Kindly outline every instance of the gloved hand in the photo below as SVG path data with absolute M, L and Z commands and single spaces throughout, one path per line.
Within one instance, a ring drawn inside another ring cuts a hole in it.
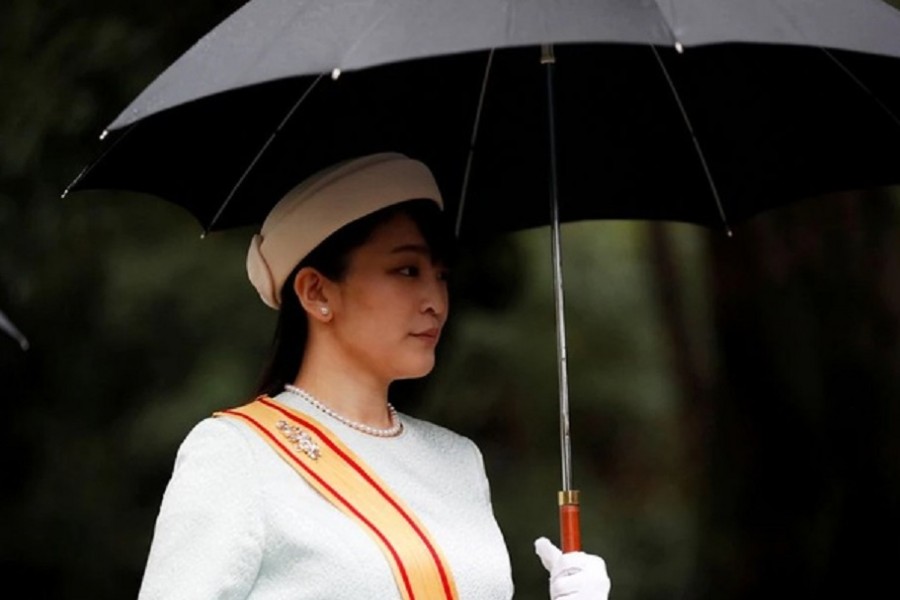
M 544 536 L 534 541 L 535 551 L 550 575 L 549 587 L 551 600 L 607 600 L 612 585 L 608 576 L 605 561 L 598 556 L 580 552 L 563 553 Z

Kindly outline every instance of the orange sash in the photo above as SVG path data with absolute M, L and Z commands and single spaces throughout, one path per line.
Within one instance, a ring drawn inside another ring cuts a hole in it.
M 213 415 L 236 418 L 248 424 L 319 493 L 363 528 L 379 546 L 387 559 L 404 600 L 456 600 L 458 596 L 450 568 L 435 542 L 422 524 L 411 511 L 368 466 L 323 425 L 311 417 L 280 404 L 264 395 L 250 403 L 238 408 L 218 412 Z

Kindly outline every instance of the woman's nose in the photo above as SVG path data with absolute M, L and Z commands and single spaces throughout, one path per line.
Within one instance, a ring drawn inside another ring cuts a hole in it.
M 433 277 L 427 278 L 426 288 L 423 299 L 423 312 L 430 312 L 435 315 L 442 318 L 446 316 L 449 302 L 447 286 L 445 281 L 441 273 L 436 273 Z

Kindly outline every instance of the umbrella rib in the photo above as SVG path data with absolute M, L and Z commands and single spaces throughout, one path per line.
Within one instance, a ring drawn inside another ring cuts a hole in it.
M 670 34 L 671 40 L 674 46 L 679 53 L 684 49 L 676 33 L 676 26 L 675 22 L 677 19 L 675 12 L 675 2 L 668 2 L 669 11 L 664 10 L 659 0 L 653 0 L 662 18 L 662 22 Z
M 702 166 L 708 183 L 716 204 L 720 217 L 729 237 L 733 235 L 732 231 L 729 224 L 716 186 L 704 154 L 689 117 L 676 88 L 674 82 L 665 66 L 665 65 L 655 46 L 649 45 L 664 75 L 692 139 L 693 144 Z
M 76 178 L 65 188 L 60 197 L 62 200 L 66 197 L 73 187 L 79 184 L 79 182 L 117 146 L 141 121 L 131 123 L 122 134 L 118 136 L 112 144 L 94 161 L 82 169 Z M 99 137 L 101 141 L 106 138 L 109 133 L 109 129 L 105 129 Z
M 321 81 L 325 74 L 318 75 L 314 81 L 310 84 L 301 96 L 288 111 L 278 125 L 273 131 L 254 157 L 235 184 L 226 198 L 217 211 L 204 232 L 203 237 L 207 235 L 217 223 L 226 208 L 246 178 L 277 136 L 299 107 L 317 85 Z
M 896 125 L 900 126 L 900 117 L 896 114 L 867 86 L 845 65 L 840 61 L 826 48 L 820 48 L 825 54 L 830 59 L 862 90 L 870 96 Z
M 347 64 L 349 58 L 366 38 L 371 35 L 374 30 L 391 14 L 387 10 L 381 14 L 373 21 L 366 26 L 365 30 L 357 36 L 356 40 L 352 42 L 351 46 L 343 53 L 341 61 L 341 67 Z M 397 8 L 396 3 L 391 8 Z
M 461 226 L 462 218 L 474 154 L 486 90 L 494 54 L 493 47 L 489 52 L 486 64 L 472 131 L 470 138 L 468 154 L 463 179 L 455 226 L 455 235 L 459 237 Z

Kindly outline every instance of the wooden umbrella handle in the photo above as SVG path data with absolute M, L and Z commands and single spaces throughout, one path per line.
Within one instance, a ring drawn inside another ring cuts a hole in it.
M 562 552 L 573 552 L 581 550 L 580 506 L 579 501 L 579 492 L 576 490 L 566 490 L 558 493 L 559 504 L 561 547 Z

